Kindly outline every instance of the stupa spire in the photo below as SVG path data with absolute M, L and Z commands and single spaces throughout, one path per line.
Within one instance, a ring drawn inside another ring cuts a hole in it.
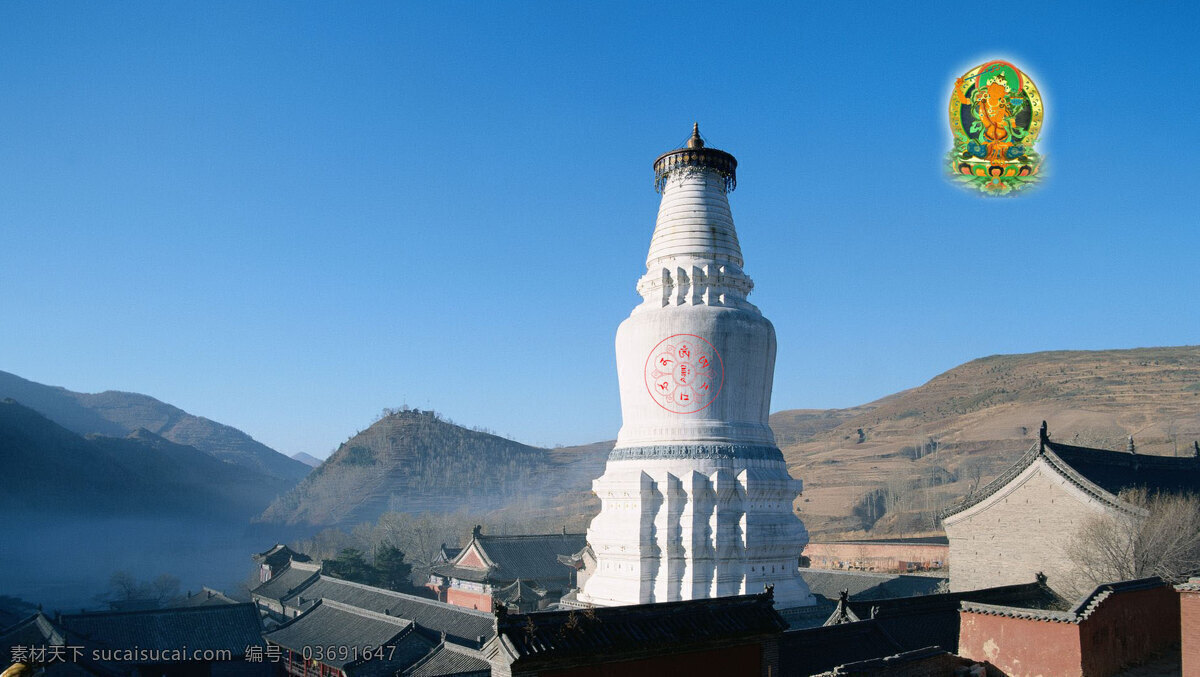
M 588 542 L 598 558 L 596 568 L 577 596 L 582 604 L 617 605 L 739 595 L 773 584 L 774 602 L 782 607 L 810 605 L 815 601 L 795 568 L 808 534 L 791 507 L 803 484 L 791 477 L 768 423 L 777 340 L 770 322 L 746 298 L 753 284 L 742 270 L 742 255 L 727 198 L 734 186 L 737 161 L 730 153 L 706 146 L 696 123 L 685 146 L 660 155 L 654 163 L 657 190 L 663 195 L 639 288 L 643 300 L 617 330 L 616 347 L 623 424 L 602 476 L 592 483 L 603 507 L 588 529 Z

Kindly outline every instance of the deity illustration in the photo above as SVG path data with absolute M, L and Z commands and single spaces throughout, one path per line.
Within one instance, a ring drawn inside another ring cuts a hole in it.
M 1014 195 L 1034 185 L 1040 178 L 1039 173 L 1042 157 L 1033 148 L 1042 127 L 1043 109 L 1041 97 L 1030 77 L 1006 61 L 990 61 L 972 69 L 956 80 L 949 107 L 949 116 L 955 146 L 948 159 L 950 172 L 959 183 L 981 191 L 985 195 Z

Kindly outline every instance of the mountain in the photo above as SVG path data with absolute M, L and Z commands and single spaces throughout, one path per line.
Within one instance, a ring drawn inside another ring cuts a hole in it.
M 805 493 L 796 503 L 810 531 L 818 534 L 872 529 L 879 533 L 911 532 L 937 528 L 932 516 L 940 509 L 962 499 L 972 487 L 989 481 L 1034 444 L 1041 421 L 1046 420 L 1052 437 L 1069 443 L 1124 451 L 1129 434 L 1134 436 L 1138 454 L 1190 455 L 1194 439 L 1200 438 L 1200 346 L 1094 351 L 1061 351 L 985 357 L 956 367 L 917 387 L 853 409 L 780 411 L 769 419 L 793 475 L 805 481 Z
M 591 479 L 600 474 L 611 443 L 592 445 L 579 452 L 563 449 L 550 450 L 526 445 L 480 431 L 470 430 L 446 421 L 434 412 L 411 410 L 393 411 L 345 442 L 321 465 L 291 491 L 277 500 L 259 517 L 259 522 L 278 525 L 347 526 L 377 519 L 384 511 L 421 512 L 489 511 L 515 504 L 554 511 L 560 493 L 573 493 L 586 501 Z M 546 481 L 553 476 L 552 492 Z
M 97 436 L 82 437 L 11 399 L 0 400 L 0 466 L 5 469 L 5 491 L 0 494 L 0 506 L 7 515 L 25 511 L 90 519 L 99 515 L 177 515 L 210 522 L 245 522 L 290 485 L 287 481 L 228 464 L 192 447 L 176 444 L 142 428 L 123 438 Z
M 921 386 L 847 409 L 779 411 L 769 419 L 792 475 L 805 481 L 805 492 L 795 503 L 810 531 L 816 536 L 869 530 L 879 535 L 937 530 L 936 514 L 1003 471 L 1035 442 L 1040 421 L 1047 420 L 1055 439 L 1104 448 L 1125 449 L 1128 435 L 1134 435 L 1139 454 L 1191 454 L 1192 439 L 1200 438 L 1200 347 L 1098 351 L 1064 351 L 986 357 L 955 367 Z M 416 512 L 494 511 L 497 520 L 531 520 L 583 526 L 599 507 L 589 483 L 601 474 L 612 441 L 568 448 L 540 449 L 455 425 L 430 412 L 411 410 L 389 414 L 343 444 L 320 468 L 263 512 L 258 521 L 268 525 L 349 526 L 376 519 L 385 510 Z
M 313 468 L 317 467 L 324 461 L 304 452 L 299 452 L 292 455 L 291 458 L 307 465 Z
M 30 381 L 0 370 L 0 399 L 9 398 L 35 410 L 64 427 L 81 435 L 96 434 L 112 437 L 123 437 L 141 428 L 178 444 L 194 447 L 227 463 L 275 478 L 295 483 L 307 475 L 311 468 L 258 442 L 240 430 L 186 412 L 178 408 L 142 394 L 108 391 L 96 394 L 79 393 Z

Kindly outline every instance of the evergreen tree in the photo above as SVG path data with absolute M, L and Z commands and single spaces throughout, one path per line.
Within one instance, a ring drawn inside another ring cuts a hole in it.
M 343 548 L 335 558 L 324 562 L 324 572 L 334 577 L 350 581 L 369 584 L 373 582 L 374 574 L 373 568 L 367 563 L 361 551 L 354 548 Z
M 412 565 L 405 561 L 405 553 L 392 545 L 383 542 L 376 551 L 374 566 L 376 582 L 378 586 L 402 592 L 412 589 L 411 579 Z

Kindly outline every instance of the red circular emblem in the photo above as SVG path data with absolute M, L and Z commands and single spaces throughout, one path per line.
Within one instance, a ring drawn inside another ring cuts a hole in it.
M 689 334 L 676 334 L 661 341 L 649 353 L 645 367 L 645 383 L 647 391 L 658 405 L 672 413 L 694 413 L 707 407 L 715 400 L 723 384 L 723 362 L 716 348 L 706 340 L 698 336 Z

